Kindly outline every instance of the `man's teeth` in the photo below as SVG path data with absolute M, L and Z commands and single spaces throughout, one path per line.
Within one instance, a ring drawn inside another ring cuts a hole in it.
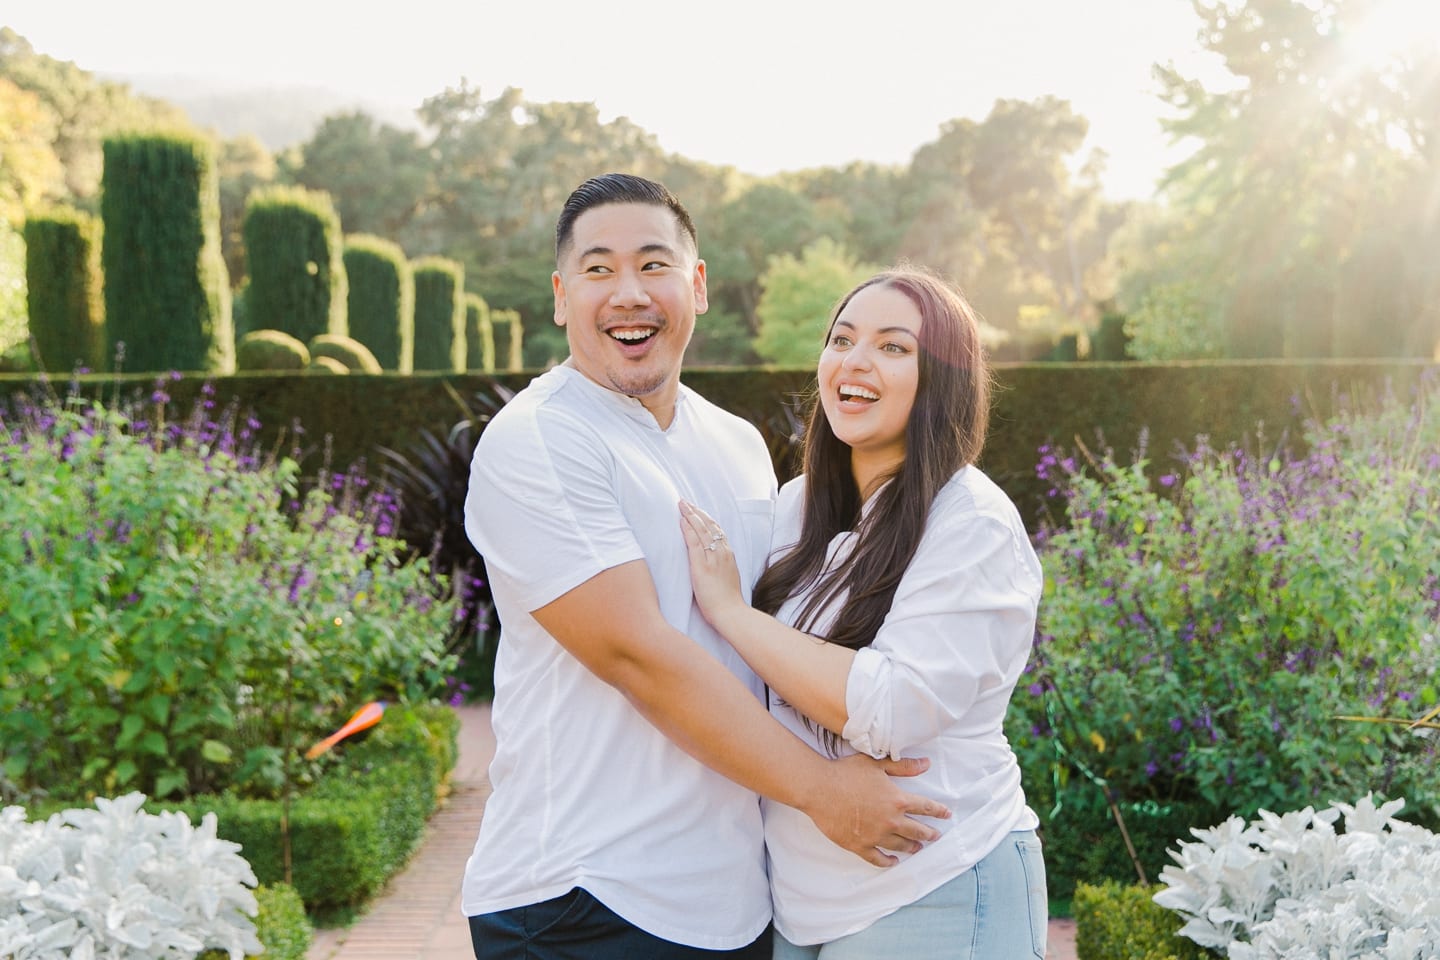
M 839 393 L 842 398 L 851 397 L 856 397 L 869 400 L 879 400 L 879 394 L 862 387 L 846 385 L 839 388 Z
M 654 331 L 647 329 L 641 330 L 614 330 L 609 333 L 612 337 L 619 340 L 632 342 L 642 340 L 651 336 Z

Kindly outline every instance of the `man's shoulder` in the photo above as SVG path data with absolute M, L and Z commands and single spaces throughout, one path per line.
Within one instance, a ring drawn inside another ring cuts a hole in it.
M 480 442 L 485 443 L 488 436 L 492 442 L 533 432 L 542 417 L 565 416 L 573 404 L 573 396 L 568 379 L 553 369 L 536 377 L 527 385 L 516 393 L 492 418 L 481 435 Z

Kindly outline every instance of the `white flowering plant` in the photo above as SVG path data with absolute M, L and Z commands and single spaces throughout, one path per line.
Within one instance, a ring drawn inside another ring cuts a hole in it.
M 1432 960 L 1440 954 L 1440 835 L 1395 817 L 1405 804 L 1402 798 L 1378 804 L 1368 794 L 1353 806 L 1339 802 L 1319 812 L 1310 807 L 1281 815 L 1262 810 L 1248 825 L 1236 816 L 1211 829 L 1192 829 L 1196 842 L 1182 842 L 1169 854 L 1177 862 L 1160 873 L 1165 886 L 1153 900 L 1187 919 L 1179 934 L 1232 960 Z
M 233 960 L 262 952 L 253 920 L 258 908 L 253 889 L 258 881 L 237 844 L 217 838 L 215 815 L 207 813 L 196 826 L 181 812 L 144 813 L 145 795 L 133 793 L 114 799 L 97 799 L 94 809 L 68 809 L 41 821 L 28 821 L 23 807 L 11 806 L 0 812 L 0 957 L 22 960 L 171 960 L 194 957 L 206 949 L 221 949 Z

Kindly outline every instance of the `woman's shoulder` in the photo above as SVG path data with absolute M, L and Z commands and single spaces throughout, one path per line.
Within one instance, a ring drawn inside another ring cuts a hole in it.
M 957 521 L 988 519 L 1018 528 L 1022 533 L 1024 528 L 1015 505 L 1007 493 L 977 466 L 971 464 L 958 470 L 939 491 L 930 511 L 930 521 L 950 520 Z

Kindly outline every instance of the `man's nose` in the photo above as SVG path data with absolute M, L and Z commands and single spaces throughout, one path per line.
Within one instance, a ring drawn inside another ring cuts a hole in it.
M 617 275 L 617 280 L 610 299 L 613 306 L 624 307 L 644 306 L 649 304 L 650 298 L 638 270 L 622 270 Z

